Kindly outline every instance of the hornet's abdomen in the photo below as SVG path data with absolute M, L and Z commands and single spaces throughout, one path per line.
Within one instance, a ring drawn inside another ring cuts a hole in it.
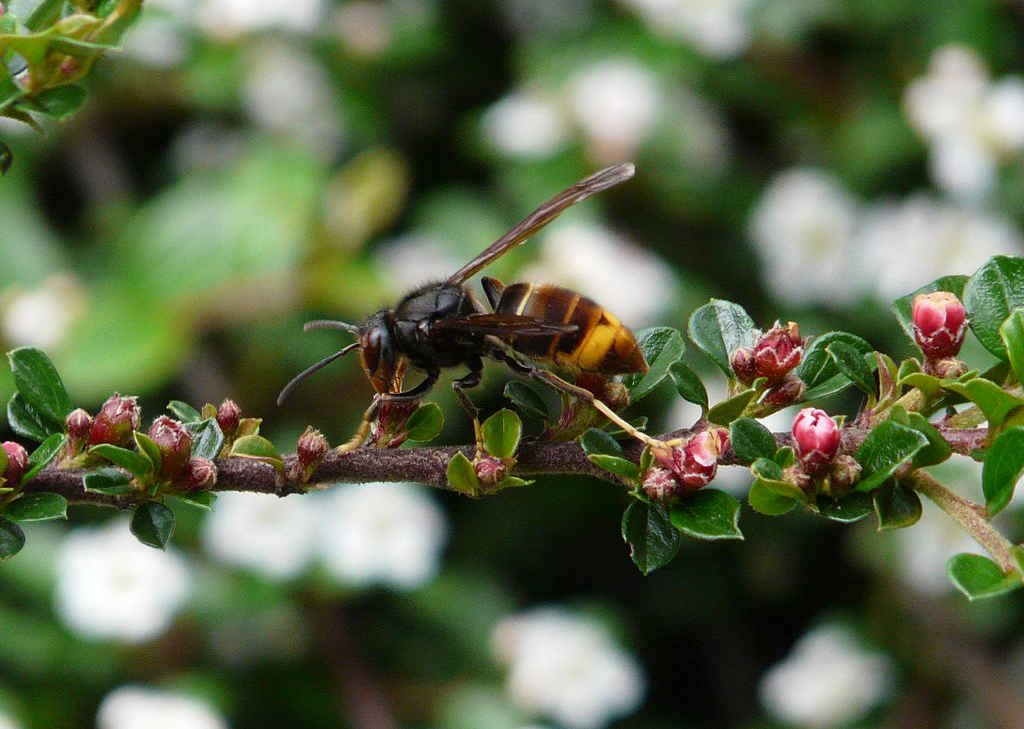
M 577 326 L 575 331 L 549 335 L 519 335 L 508 340 L 515 350 L 536 360 L 549 361 L 569 370 L 616 374 L 647 371 L 648 366 L 630 330 L 608 311 L 592 300 L 572 290 L 552 285 L 524 283 L 516 283 L 505 288 L 495 307 L 496 312 L 539 318 L 551 323 Z

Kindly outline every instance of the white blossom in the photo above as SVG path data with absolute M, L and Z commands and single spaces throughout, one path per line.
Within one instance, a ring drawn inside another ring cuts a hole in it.
M 80 280 L 70 274 L 57 274 L 49 277 L 36 288 L 28 289 L 16 289 L 8 294 L 6 301 L 0 300 L 0 311 L 3 340 L 12 347 L 31 346 L 46 350 L 54 350 L 62 345 L 74 322 L 84 312 L 86 296 Z
M 405 292 L 432 281 L 443 280 L 459 269 L 464 262 L 452 254 L 452 245 L 430 233 L 419 231 L 414 231 L 388 240 L 374 251 L 374 265 L 381 270 L 382 278 L 397 291 Z
M 370 483 L 355 485 L 340 485 L 321 495 L 316 495 L 316 509 L 320 519 L 319 550 L 327 572 L 343 584 L 356 587 L 379 584 L 398 589 L 412 589 L 429 582 L 439 570 L 441 551 L 447 538 L 447 523 L 444 514 L 425 488 L 409 484 Z
M 97 712 L 96 729 L 227 729 L 228 725 L 222 717 L 204 702 L 186 695 L 138 686 L 128 685 L 114 690 L 104 698 Z
M 834 729 L 856 721 L 882 702 L 892 690 L 893 668 L 890 661 L 885 655 L 865 648 L 851 631 L 839 625 L 825 625 L 809 631 L 795 644 L 787 657 L 767 671 L 762 679 L 759 689 L 761 703 L 769 713 L 788 724 L 809 729 Z
M 14 719 L 3 713 L 0 713 L 0 729 L 21 729 L 19 724 L 15 723 Z
M 922 499 L 923 509 L 921 518 L 913 527 L 899 530 L 894 535 L 897 545 L 896 569 L 905 582 L 924 595 L 937 596 L 955 590 L 946 572 L 946 565 L 950 558 L 961 553 L 985 554 L 984 549 L 955 522 L 939 508 L 926 499 Z
M 993 83 L 984 64 L 974 51 L 966 47 L 953 45 L 940 48 L 932 57 L 927 74 L 908 85 L 904 95 L 904 106 L 911 124 L 931 147 L 930 171 L 940 188 L 961 199 L 975 200 L 985 195 L 994 185 L 998 164 L 1024 150 L 1024 77 L 1008 76 Z
M 617 162 L 629 158 L 646 139 L 656 120 L 662 99 L 662 94 L 655 76 L 648 68 L 629 58 L 609 58 L 591 64 L 578 71 L 569 81 L 568 94 L 569 106 L 589 142 L 588 149 L 594 158 L 602 162 Z
M 849 303 L 857 293 L 850 280 L 851 246 L 857 220 L 858 207 L 856 202 L 842 187 L 837 179 L 826 171 L 808 168 L 796 168 L 781 173 L 772 180 L 756 205 L 750 220 L 749 235 L 760 258 L 767 285 L 773 295 L 783 302 L 795 305 L 822 303 L 839 306 Z
M 162 551 L 142 545 L 130 532 L 125 520 L 115 519 L 103 526 L 78 528 L 67 534 L 61 542 L 56 560 L 56 607 L 58 615 L 72 630 L 89 639 L 113 639 L 136 644 L 159 636 L 167 630 L 190 592 L 191 580 L 185 561 L 172 550 Z
M 519 90 L 499 100 L 485 112 L 482 121 L 483 134 L 489 145 L 505 156 L 527 160 L 547 158 L 563 149 L 571 139 L 571 131 L 563 110 L 554 99 L 537 92 L 526 90 Z
M 392 42 L 392 19 L 384 3 L 373 0 L 356 0 L 344 4 L 334 12 L 332 24 L 338 38 L 348 51 L 356 55 L 368 58 L 376 58 L 386 53 Z
M 323 19 L 327 8 L 327 0 L 199 0 L 196 16 L 197 25 L 208 35 L 229 40 L 241 35 L 275 28 L 298 32 L 310 32 L 316 29 Z
M 558 224 L 544 237 L 538 261 L 521 273 L 524 279 L 542 283 L 554 283 L 580 292 L 595 299 L 630 327 L 651 324 L 674 300 L 676 293 L 676 281 L 670 267 L 655 254 L 638 246 L 606 227 L 595 223 L 573 223 Z
M 129 29 L 124 39 L 123 48 L 125 54 L 143 64 L 158 68 L 174 68 L 184 61 L 188 52 L 188 45 L 184 29 L 173 19 L 168 17 L 144 13 L 140 19 Z
M 759 0 L 619 0 L 625 5 L 634 9 L 655 32 L 689 42 L 701 53 L 715 60 L 723 60 L 735 57 L 745 51 L 751 41 L 750 12 Z
M 544 608 L 503 619 L 492 632 L 492 645 L 495 658 L 508 669 L 507 690 L 512 701 L 525 711 L 546 716 L 569 729 L 596 729 L 633 712 L 640 706 L 645 690 L 644 675 L 634 656 L 621 649 L 602 626 L 580 615 L 558 608 Z
M 307 497 L 295 496 L 280 498 L 270 494 L 228 492 L 220 494 L 212 512 L 204 521 L 201 536 L 205 549 L 219 561 L 249 570 L 274 580 L 286 580 L 297 576 L 309 566 L 314 556 L 317 518 L 315 508 Z

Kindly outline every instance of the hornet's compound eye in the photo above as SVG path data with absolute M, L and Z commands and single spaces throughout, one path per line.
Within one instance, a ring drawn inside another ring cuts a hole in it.
M 373 327 L 364 332 L 360 339 L 360 344 L 361 348 L 360 352 L 362 365 L 368 376 L 372 377 L 377 370 L 380 364 L 381 354 L 381 333 L 379 327 Z

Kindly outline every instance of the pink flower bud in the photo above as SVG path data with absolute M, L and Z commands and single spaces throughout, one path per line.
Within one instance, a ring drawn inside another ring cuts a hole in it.
M 763 404 L 775 408 L 785 407 L 801 400 L 806 390 L 806 384 L 796 375 L 788 373 L 779 382 L 771 387 L 765 394 L 762 401 Z
M 329 449 L 329 444 L 326 438 L 318 430 L 308 427 L 299 438 L 297 445 L 297 456 L 300 466 L 307 469 L 311 469 L 317 466 Z
M 94 445 L 106 443 L 124 447 L 131 443 L 132 433 L 140 427 L 141 421 L 141 409 L 137 403 L 137 396 L 125 397 L 115 394 L 106 401 L 92 423 L 88 441 L 89 445 Z
M 682 467 L 679 476 L 681 482 L 695 490 L 707 485 L 714 479 L 717 469 L 717 462 L 723 448 L 723 444 L 720 431 L 716 429 L 700 432 L 688 441 L 683 449 Z
M 183 475 L 189 463 L 192 446 L 192 438 L 190 434 L 182 423 L 167 416 L 160 416 L 150 425 L 149 436 L 159 448 L 161 455 L 161 463 L 159 475 L 166 479 L 175 480 Z
M 88 412 L 81 408 L 78 408 L 70 413 L 67 417 L 66 422 L 66 426 L 68 434 L 71 440 L 77 442 L 83 442 L 89 437 L 92 421 L 92 419 Z
M 802 358 L 804 341 L 800 338 L 798 324 L 791 322 L 784 326 L 777 322 L 775 326 L 761 337 L 754 347 L 754 369 L 757 377 L 765 377 L 771 383 L 779 381 L 799 364 Z
M 807 472 L 813 475 L 821 475 L 830 466 L 838 451 L 841 439 L 838 425 L 825 411 L 815 408 L 803 408 L 794 419 L 792 430 L 796 455 Z
M 912 301 L 912 316 L 915 339 L 927 358 L 955 357 L 959 352 L 965 336 L 967 327 L 966 312 L 962 302 L 951 292 L 938 291 L 930 293 L 917 295 Z
M 2 475 L 5 480 L 5 486 L 12 487 L 17 485 L 29 467 L 29 457 L 28 453 L 24 447 L 17 443 L 12 441 L 6 441 L 2 445 L 7 458 L 7 465 Z
M 238 405 L 232 399 L 225 399 L 217 410 L 216 417 L 217 422 L 221 430 L 225 436 L 230 437 L 234 435 L 238 429 L 241 417 L 241 411 Z
M 214 461 L 204 457 L 194 457 L 188 461 L 185 476 L 183 480 L 185 488 L 190 491 L 199 491 L 208 490 L 216 484 L 217 478 L 217 469 Z
M 666 503 L 676 496 L 681 489 L 681 486 L 673 471 L 663 467 L 653 466 L 648 470 L 644 476 L 642 487 L 646 496 L 653 501 L 660 503 Z
M 730 364 L 736 376 L 737 380 L 743 384 L 748 385 L 752 384 L 757 376 L 754 353 L 753 349 L 746 347 L 742 347 L 733 351 L 730 360 Z
M 485 456 L 477 460 L 474 465 L 477 477 L 481 484 L 489 486 L 498 484 L 508 476 L 509 468 L 507 463 L 502 459 L 489 456 Z

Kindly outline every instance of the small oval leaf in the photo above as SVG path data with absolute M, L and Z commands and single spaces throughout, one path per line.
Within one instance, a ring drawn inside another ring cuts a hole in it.
M 1015 572 L 1005 575 L 997 564 L 985 556 L 967 553 L 962 553 L 951 558 L 947 564 L 947 573 L 954 585 L 971 601 L 997 596 L 1022 587 L 1021 575 Z
M 631 402 L 636 402 L 652 392 L 668 376 L 670 367 L 681 359 L 685 350 L 685 345 L 681 331 L 667 327 L 656 327 L 642 330 L 636 333 L 636 341 L 649 366 L 649 370 L 641 375 L 629 375 L 624 378 L 624 382 L 630 391 Z
M 640 477 L 639 467 L 635 463 L 623 458 L 609 455 L 599 454 L 588 455 L 588 459 L 599 468 L 632 482 L 638 481 Z
M 878 530 L 900 529 L 911 526 L 920 520 L 922 513 L 922 506 L 919 495 L 913 490 L 898 482 L 891 482 L 872 491 L 873 506 L 878 519 Z
M 504 408 L 482 422 L 481 429 L 485 448 L 489 454 L 497 458 L 513 458 L 518 447 L 522 433 L 522 423 L 518 415 L 510 409 Z
M 768 516 L 778 516 L 789 512 L 796 506 L 797 502 L 790 498 L 781 495 L 767 488 L 761 479 L 756 479 L 752 485 L 747 495 L 748 503 L 755 511 Z
M 152 472 L 153 465 L 147 457 L 139 453 L 109 444 L 100 444 L 90 448 L 88 452 L 102 457 L 129 471 L 139 478 L 143 478 Z
M 473 464 L 463 452 L 459 450 L 449 462 L 446 472 L 448 481 L 454 490 L 460 493 L 474 497 L 478 495 L 480 484 Z
M 683 533 L 694 538 L 706 540 L 735 539 L 743 540 L 743 536 L 738 526 L 740 504 L 736 499 L 722 491 L 715 489 L 704 488 L 678 502 L 671 507 L 670 516 L 672 524 Z
M 7 353 L 17 390 L 29 405 L 51 425 L 56 428 L 48 432 L 60 431 L 63 427 L 65 418 L 72 410 L 71 400 L 58 373 L 47 355 L 39 349 L 31 347 L 22 347 Z
M 1016 485 L 1024 471 L 1024 426 L 1012 426 L 998 435 L 987 453 L 983 464 L 982 481 L 983 490 L 986 500 L 989 516 L 993 516 L 1001 511 L 1012 499 Z
M 745 464 L 749 464 L 760 458 L 773 459 L 777 449 L 775 439 L 771 432 L 760 422 L 751 418 L 742 418 L 732 422 L 730 429 L 730 444 L 737 457 Z
M 963 299 L 969 317 L 971 329 L 984 347 L 998 358 L 1007 360 L 1008 356 L 998 330 L 1014 309 L 1024 307 L 1024 259 L 1007 256 L 994 256 L 970 277 L 964 288 Z
M 695 372 L 685 363 L 681 360 L 672 364 L 669 369 L 669 374 L 679 395 L 684 399 L 701 407 L 706 412 L 709 405 L 709 399 L 707 391 L 703 383 Z
M 547 404 L 541 395 L 536 389 L 525 383 L 513 380 L 507 383 L 504 389 L 504 396 L 514 404 L 524 414 L 538 419 L 548 423 L 551 419 Z
M 624 512 L 622 522 L 622 537 L 629 547 L 631 559 L 645 576 L 651 572 L 671 562 L 679 552 L 682 541 L 678 530 L 674 528 L 670 520 L 668 511 L 663 505 L 634 500 Z
M 130 527 L 131 531 L 142 544 L 163 550 L 174 532 L 175 520 L 173 512 L 164 504 L 157 502 L 146 502 L 138 506 L 132 517 Z
M 912 428 L 890 421 L 885 421 L 872 430 L 861 445 L 856 455 L 856 460 L 861 464 L 863 471 L 862 477 L 856 488 L 860 491 L 869 491 L 880 486 L 891 477 L 899 467 L 928 445 L 928 440 L 923 434 Z
M 0 561 L 3 561 L 17 554 L 23 547 L 25 543 L 25 535 L 21 528 L 16 524 L 6 519 L 0 518 Z
M 708 303 L 694 311 L 688 322 L 688 333 L 690 338 L 708 357 L 716 365 L 730 378 L 734 376 L 731 366 L 730 359 L 732 352 L 741 347 L 752 347 L 755 339 L 755 327 L 753 321 L 741 306 L 728 301 L 713 299 Z
M 67 518 L 68 501 L 63 496 L 53 493 L 34 493 L 23 495 L 9 505 L 3 515 L 7 518 L 16 522 L 42 521 Z
M 596 428 L 590 428 L 579 437 L 580 444 L 585 454 L 589 456 L 599 454 L 622 457 L 623 451 L 621 445 L 607 432 Z
M 443 428 L 444 420 L 443 413 L 439 405 L 431 402 L 420 405 L 412 414 L 407 421 L 405 426 L 408 439 L 417 442 L 429 442 L 438 436 Z

